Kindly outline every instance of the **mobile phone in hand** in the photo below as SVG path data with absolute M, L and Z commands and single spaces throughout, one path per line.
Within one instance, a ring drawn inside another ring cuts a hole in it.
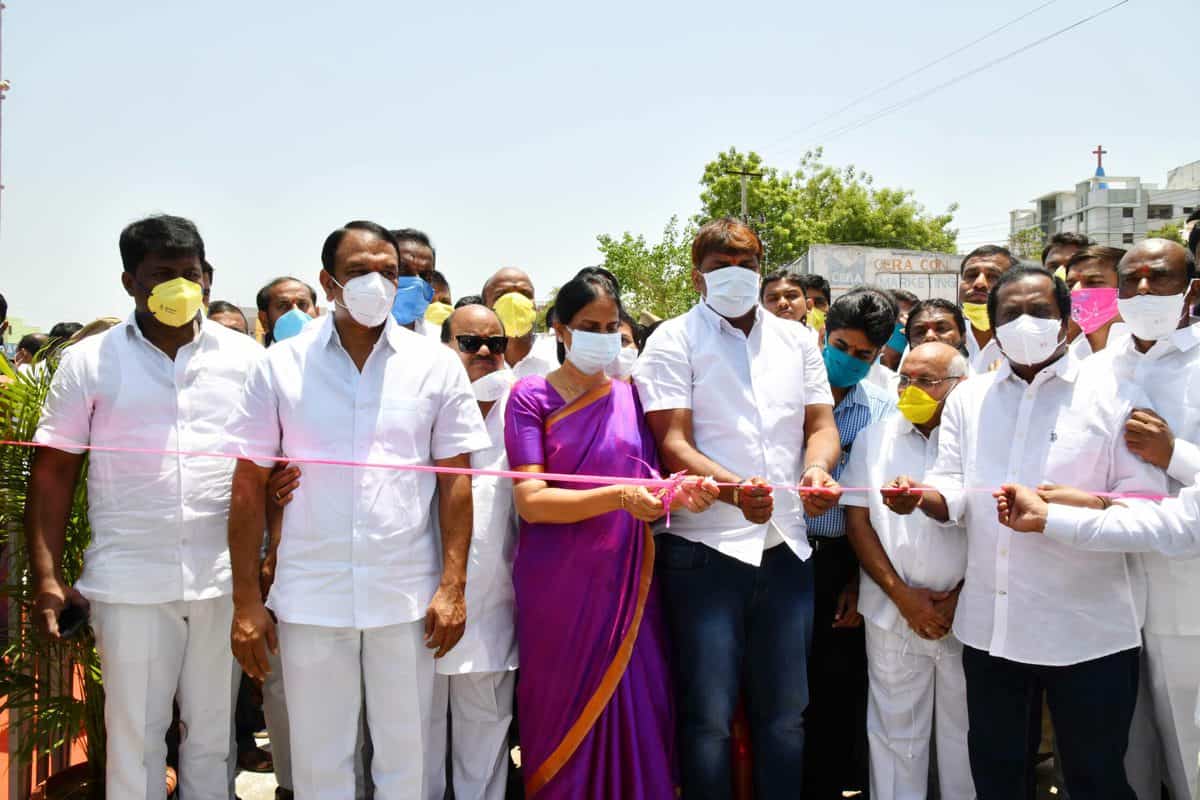
M 71 639 L 80 634 L 88 624 L 88 615 L 82 606 L 75 605 L 67 605 L 58 615 L 58 626 L 59 634 L 62 639 Z

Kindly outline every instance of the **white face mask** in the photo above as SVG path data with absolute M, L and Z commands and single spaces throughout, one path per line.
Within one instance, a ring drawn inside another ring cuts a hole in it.
M 620 378 L 627 378 L 631 375 L 638 356 L 638 352 L 636 347 L 622 347 L 616 358 L 606 367 L 606 371 L 610 376 Z
M 510 369 L 499 369 L 481 377 L 475 381 L 471 385 L 477 401 L 482 402 L 493 402 L 499 400 L 510 388 L 514 380 L 514 375 Z
M 600 372 L 615 360 L 621 349 L 620 333 L 598 333 L 575 330 L 571 329 L 571 344 L 565 348 L 567 359 L 584 374 L 589 375 Z
M 1049 360 L 1061 344 L 1061 320 L 1038 318 L 1025 314 L 1012 321 L 998 327 L 995 334 L 1002 350 L 1013 363 L 1024 366 L 1038 365 Z
M 352 318 L 361 325 L 368 327 L 375 327 L 384 323 L 389 315 L 397 290 L 397 286 L 377 271 L 353 278 L 343 285 L 334 280 L 334 283 L 343 289 L 343 300 L 339 304 L 346 308 Z
M 759 291 L 759 276 L 757 271 L 737 266 L 727 266 L 708 273 L 704 275 L 706 290 L 705 301 L 715 312 L 724 317 L 735 319 L 743 316 L 750 312 L 758 301 Z
M 1185 292 L 1179 294 L 1166 296 L 1152 295 L 1140 295 L 1125 299 L 1118 298 L 1118 310 L 1121 318 L 1129 328 L 1135 337 L 1144 341 L 1156 341 L 1169 337 L 1172 332 L 1177 329 L 1182 316 L 1185 297 Z

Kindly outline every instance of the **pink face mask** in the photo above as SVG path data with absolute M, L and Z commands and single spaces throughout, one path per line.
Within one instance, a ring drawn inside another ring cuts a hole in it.
M 1086 335 L 1094 332 L 1118 315 L 1118 290 L 1114 288 L 1091 288 L 1071 290 L 1071 318 Z

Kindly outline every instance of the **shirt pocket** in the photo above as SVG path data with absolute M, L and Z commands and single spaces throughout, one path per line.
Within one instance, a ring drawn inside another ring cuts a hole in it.
M 1051 433 L 1051 441 L 1048 451 L 1043 476 L 1043 482 L 1094 491 L 1107 491 L 1109 458 L 1107 437 L 1084 424 L 1073 421 L 1057 424 Z

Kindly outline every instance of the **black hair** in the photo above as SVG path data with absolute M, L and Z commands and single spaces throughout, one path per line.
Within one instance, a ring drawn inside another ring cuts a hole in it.
M 467 305 L 485 305 L 482 295 L 468 295 L 460 298 L 458 301 L 454 303 L 454 309 L 457 310 L 457 309 Z
M 209 303 L 209 318 L 213 314 L 225 314 L 234 313 L 239 315 L 246 325 L 246 331 L 250 330 L 250 320 L 246 320 L 246 314 L 241 312 L 241 308 L 228 301 L 220 300 L 215 300 Z
M 1070 257 L 1065 266 L 1069 270 L 1072 266 L 1086 261 L 1095 260 L 1107 264 L 1115 273 L 1119 263 L 1127 251 L 1123 249 L 1099 245 L 1090 245 L 1077 251 Z
M 50 339 L 59 340 L 66 340 L 82 329 L 83 325 L 77 322 L 59 322 L 51 328 L 48 335 Z
M 1064 232 L 1055 234 L 1051 236 L 1041 253 L 1041 262 L 1044 266 L 1048 256 L 1052 249 L 1059 247 L 1073 247 L 1084 248 L 1089 247 L 1092 243 L 1090 239 L 1085 235 L 1071 232 Z
M 451 318 L 455 315 L 451 312 L 443 321 L 440 328 L 440 338 L 442 343 L 449 344 L 451 337 Z M 483 304 L 481 298 L 475 297 L 479 302 L 469 303 L 465 303 L 461 302 L 455 306 L 455 311 L 467 305 L 477 305 L 487 309 L 493 313 L 500 325 L 503 332 L 505 330 L 504 325 L 502 320 L 495 314 L 494 310 Z
M 314 288 L 305 282 L 297 278 L 289 276 L 282 276 L 274 279 L 259 290 L 256 296 L 256 305 L 259 312 L 266 312 L 269 307 L 271 290 L 284 283 L 291 282 L 299 283 L 307 289 L 311 297 L 312 302 L 314 306 L 318 304 L 317 294 Z
M 363 220 L 356 220 L 347 223 L 329 234 L 324 243 L 321 254 L 321 261 L 323 269 L 332 276 L 335 271 L 335 265 L 336 253 L 345 235 L 351 231 L 365 231 L 392 245 L 399 259 L 399 244 L 392 232 L 377 223 Z
M 397 244 L 408 241 L 417 243 L 430 249 L 435 264 L 436 262 L 436 250 L 433 245 L 429 236 L 424 232 L 414 228 L 391 229 L 391 233 Z
M 829 282 L 823 276 L 811 273 L 807 273 L 799 276 L 801 285 L 804 289 L 807 296 L 811 296 L 811 290 L 816 291 L 823 295 L 827 302 L 832 301 L 831 288 Z
M 906 339 L 910 348 L 914 347 L 910 334 L 912 323 L 922 313 L 926 311 L 941 310 L 951 315 L 960 335 L 965 342 L 966 332 L 966 321 L 960 308 L 957 304 L 943 298 L 930 298 L 932 299 L 921 300 L 910 309 L 905 331 Z
M 1196 278 L 1197 262 L 1197 257 L 1190 251 L 1185 251 L 1186 263 L 1186 275 L 1189 282 Z
M 612 272 L 606 268 L 601 266 L 587 266 L 578 271 L 575 277 L 580 278 L 590 276 L 598 276 L 607 279 L 615 289 L 616 296 L 620 296 L 620 282 Z
M 1029 266 L 1019 266 L 1005 272 L 994 284 L 988 296 L 987 305 L 988 317 L 992 327 L 995 328 L 999 294 L 1002 288 L 1009 284 L 1026 277 L 1035 276 L 1044 277 L 1050 280 L 1053 287 L 1053 292 L 1062 320 L 1069 320 L 1071 307 L 1070 292 L 1065 282 L 1054 276 L 1051 272 L 1041 267 Z
M 860 286 L 841 296 L 831 305 L 826 318 L 826 338 L 836 330 L 849 329 L 861 330 L 874 347 L 883 347 L 894 333 L 899 308 L 887 292 L 871 286 Z
M 48 335 L 43 333 L 28 333 L 20 339 L 16 349 L 23 349 L 34 355 L 38 353 L 48 344 L 49 340 Z
M 431 286 L 442 286 L 449 290 L 450 286 L 444 274 L 437 270 L 432 270 L 429 274 L 428 281 Z
M 1200 253 L 1200 221 L 1193 226 L 1189 233 L 1187 248 L 1189 252 L 1195 257 Z
M 781 281 L 785 281 L 799 286 L 807 298 L 807 290 L 804 284 L 804 276 L 789 270 L 783 269 L 771 273 L 762 278 L 760 286 L 760 293 L 759 297 L 761 302 L 769 285 L 775 282 Z
M 0 294 L 0 323 L 7 321 L 8 304 L 3 294 Z
M 210 283 L 215 272 L 214 268 L 207 260 L 203 260 L 201 265 L 202 273 L 210 279 Z
M 619 316 L 623 311 L 618 292 L 612 280 L 599 272 L 591 271 L 598 268 L 587 268 L 563 286 L 557 292 L 554 306 L 555 320 L 565 325 L 569 325 L 572 319 L 585 307 L 598 298 L 606 295 L 612 297 L 617 306 Z M 559 364 L 564 363 L 566 359 L 566 353 L 563 341 L 558 341 L 557 346 Z
M 1009 262 L 1009 268 L 1020 266 L 1020 261 L 1008 248 L 997 245 L 984 245 L 976 248 L 964 256 L 960 264 L 960 275 L 964 272 L 968 262 L 976 258 L 985 257 L 1003 256 L 1007 258 Z
M 185 218 L 169 215 L 154 215 L 127 225 L 122 231 L 119 238 L 119 249 L 124 269 L 132 274 L 148 255 L 159 255 L 170 258 L 195 257 L 205 263 L 205 250 L 203 241 L 194 223 Z
M 919 303 L 920 299 L 917 295 L 910 291 L 902 289 L 891 289 L 887 291 L 898 307 L 901 303 L 905 303 L 912 307 Z
M 632 332 L 632 336 L 639 353 L 643 350 L 645 342 L 643 328 L 622 306 L 619 309 L 619 322 L 629 326 Z

